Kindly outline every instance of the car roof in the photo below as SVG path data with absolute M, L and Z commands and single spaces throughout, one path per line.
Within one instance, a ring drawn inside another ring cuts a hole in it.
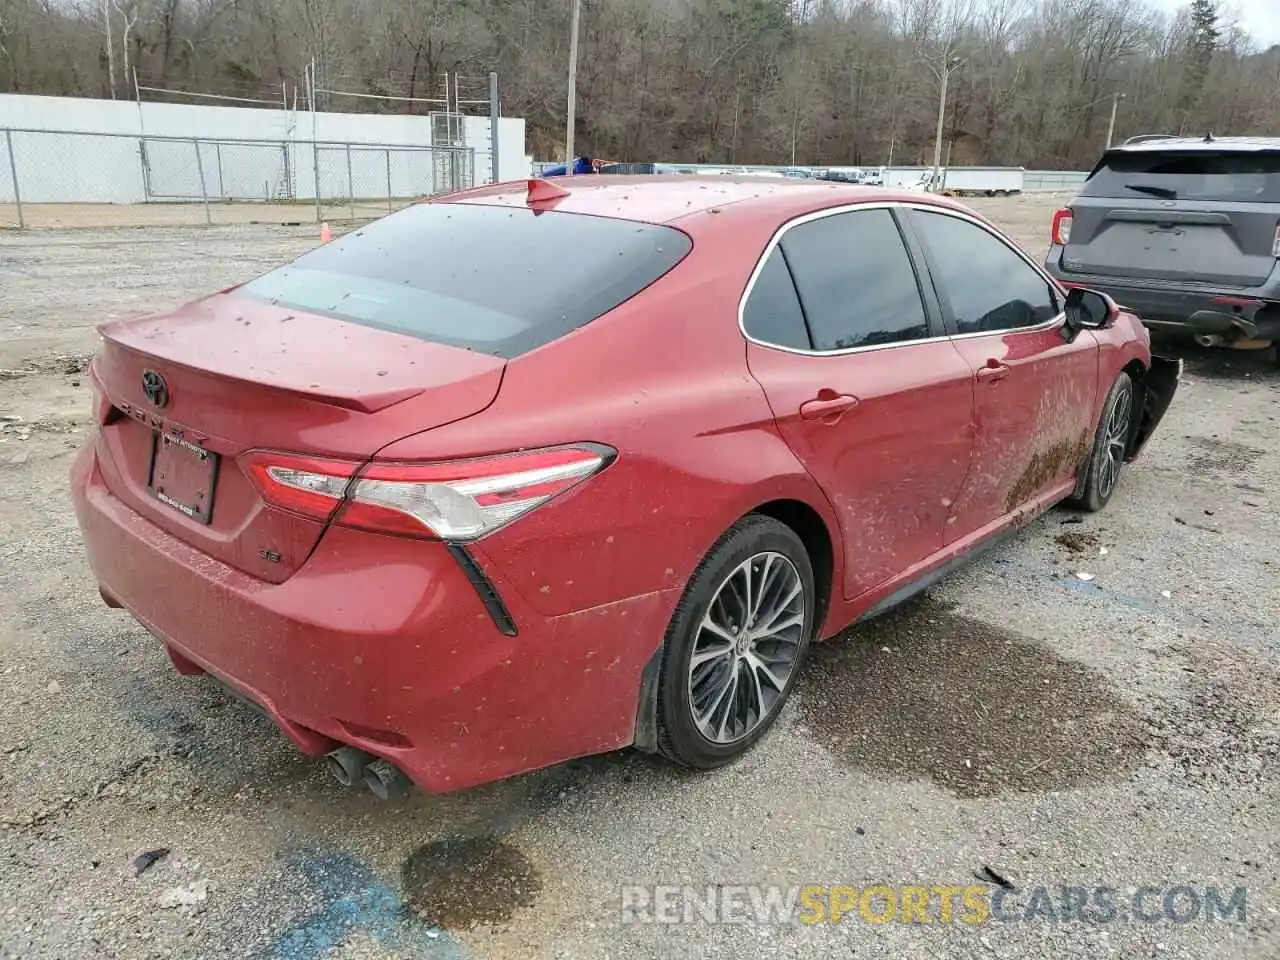
M 731 205 L 750 204 L 760 209 L 760 213 L 779 223 L 810 211 L 838 205 L 865 202 L 923 202 L 952 207 L 959 205 L 921 193 L 792 177 L 732 176 L 701 177 L 678 175 L 581 175 L 534 182 L 563 189 L 565 195 L 537 202 L 538 208 L 656 224 L 672 224 L 687 217 Z M 427 202 L 523 207 L 529 204 L 529 180 L 522 180 L 464 190 L 431 198 Z
M 1173 151 L 1186 152 L 1260 152 L 1280 150 L 1280 137 L 1181 137 L 1152 135 L 1150 139 L 1143 139 L 1114 146 L 1109 149 L 1108 153 L 1136 153 Z

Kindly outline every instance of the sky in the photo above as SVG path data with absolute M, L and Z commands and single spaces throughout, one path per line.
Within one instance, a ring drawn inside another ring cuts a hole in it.
M 1280 44 L 1280 0 L 1224 0 L 1218 4 L 1226 20 L 1233 15 L 1237 16 L 1240 24 L 1264 48 L 1272 44 Z M 1188 5 L 1188 0 L 1154 0 L 1154 4 L 1170 12 L 1174 12 Z

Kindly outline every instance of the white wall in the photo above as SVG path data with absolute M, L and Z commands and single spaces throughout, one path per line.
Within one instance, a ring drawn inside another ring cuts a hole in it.
M 274 141 L 266 144 L 200 144 L 198 158 L 195 144 L 146 139 L 153 192 L 199 198 L 201 174 L 210 197 L 266 198 L 284 195 L 300 199 L 315 198 L 318 171 L 321 197 L 386 197 L 389 179 L 392 196 L 403 197 L 424 192 L 440 179 L 433 163 L 439 156 L 423 150 L 368 150 L 343 144 L 370 144 L 422 148 L 432 146 L 432 120 L 422 116 L 297 112 L 271 109 L 28 96 L 0 94 L 0 129 L 10 128 L 18 183 L 24 202 L 92 202 L 135 203 L 147 199 L 143 176 L 142 139 L 161 137 Z M 524 119 L 499 118 L 499 179 L 518 179 L 528 175 L 524 143 Z M 491 181 L 490 119 L 486 117 L 467 117 L 463 129 L 466 146 L 475 152 L 475 183 Z M 14 199 L 6 144 L 0 141 L 0 202 Z M 312 139 L 322 142 L 317 151 L 311 148 Z

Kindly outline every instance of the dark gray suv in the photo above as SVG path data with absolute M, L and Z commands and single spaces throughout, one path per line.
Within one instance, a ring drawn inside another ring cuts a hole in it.
M 1264 346 L 1266 342 L 1280 342 L 1280 138 L 1187 138 L 1155 136 L 1135 138 L 1105 152 L 1074 201 L 1054 216 L 1045 268 L 1063 283 L 1101 290 L 1136 312 L 1152 330 L 1179 330 L 1191 334 L 1203 345 Z

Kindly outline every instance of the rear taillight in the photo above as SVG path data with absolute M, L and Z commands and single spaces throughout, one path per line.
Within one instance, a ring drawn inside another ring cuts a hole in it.
M 1272 254 L 1275 259 L 1280 259 L 1280 224 L 1278 222 L 1273 240 Z
M 98 374 L 95 362 L 91 361 L 87 371 L 87 377 L 90 389 L 92 401 L 92 414 L 94 423 L 100 426 L 106 426 L 116 422 L 126 416 L 125 412 L 113 404 Z
M 274 506 L 311 519 L 327 521 L 342 501 L 360 463 L 356 462 L 256 451 L 241 457 L 242 465 L 265 501 Z
M 380 532 L 453 541 L 473 540 L 495 531 L 576 485 L 605 467 L 615 454 L 607 448 L 591 445 L 532 451 L 481 459 L 435 463 L 374 462 L 362 469 L 360 463 L 255 451 L 243 458 L 243 464 L 265 501 L 279 508 L 321 521 L 331 518 L 339 525 Z
M 87 371 L 87 377 L 91 393 L 93 419 L 96 424 L 105 425 L 112 419 L 113 406 L 98 375 L 95 363 L 91 361 Z
M 1051 239 L 1054 244 L 1064 246 L 1069 243 L 1072 221 L 1072 214 L 1071 210 L 1064 208 L 1056 211 L 1053 216 L 1051 228 Z

